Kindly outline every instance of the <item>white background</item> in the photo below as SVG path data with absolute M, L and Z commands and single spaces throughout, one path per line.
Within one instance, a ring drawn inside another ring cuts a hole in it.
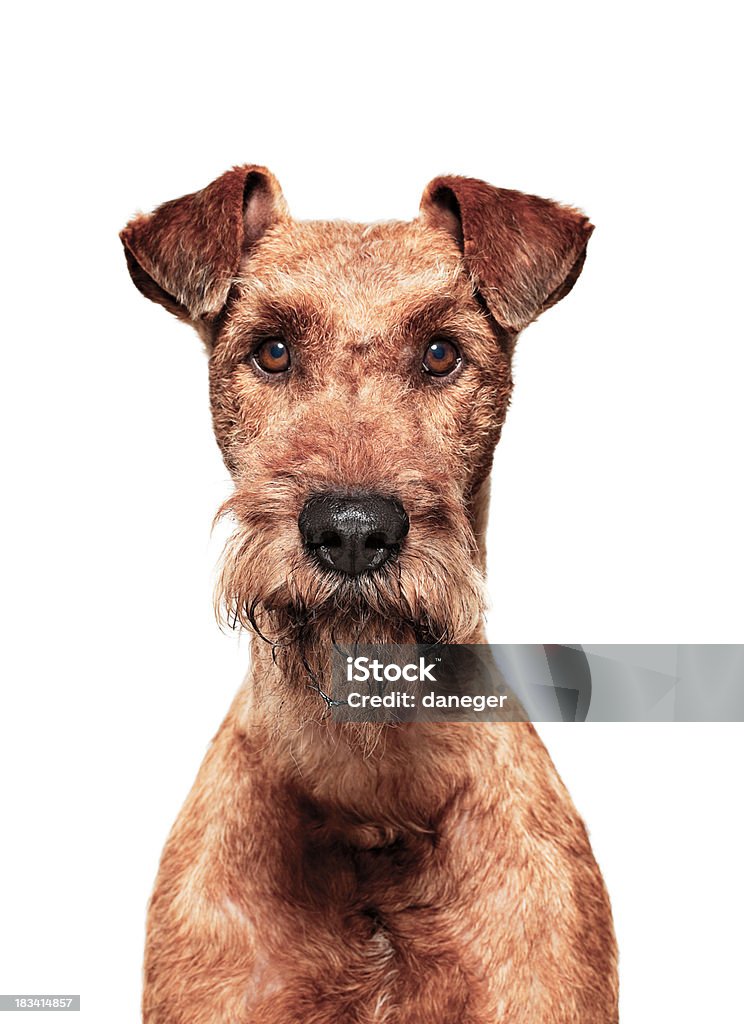
M 134 212 L 203 186 L 235 162 L 265 163 L 278 175 L 296 217 L 412 218 L 424 185 L 438 173 L 462 173 L 583 206 L 597 226 L 583 276 L 571 296 L 525 333 L 518 349 L 514 402 L 496 459 L 490 545 L 500 565 L 491 577 L 491 634 L 499 642 L 742 642 L 741 386 L 744 355 L 739 317 L 741 210 L 739 51 L 732 3 L 476 4 L 437 4 L 17 4 L 4 15 L 3 285 L 2 714 L 1 725 L 0 992 L 80 992 L 83 1022 L 115 1024 L 137 1020 L 145 903 L 165 836 L 246 665 L 246 645 L 219 633 L 210 612 L 213 571 L 223 536 L 210 537 L 210 519 L 230 487 L 209 430 L 205 360 L 197 336 L 139 296 L 130 282 L 116 233 Z M 742 726 L 736 725 L 597 725 L 541 730 L 589 828 L 612 895 L 621 950 L 622 1020 L 639 1024 L 741 1021 Z

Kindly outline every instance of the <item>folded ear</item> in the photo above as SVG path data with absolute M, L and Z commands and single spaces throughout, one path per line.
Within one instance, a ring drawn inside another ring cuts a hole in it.
M 586 254 L 586 245 L 594 228 L 580 211 L 535 196 L 493 187 L 482 181 L 463 177 L 449 176 L 434 179 L 425 190 L 421 206 L 421 218 L 432 226 L 449 232 L 458 244 L 474 282 L 485 300 L 494 319 L 511 333 L 520 331 L 544 310 L 568 294 L 580 274 Z
M 150 214 L 136 216 L 121 233 L 130 274 L 137 288 L 148 298 L 163 305 L 178 317 L 193 322 L 217 314 L 223 307 L 244 254 L 274 222 L 288 216 L 279 183 L 267 169 L 247 164 L 229 171 L 200 191 L 163 204 Z

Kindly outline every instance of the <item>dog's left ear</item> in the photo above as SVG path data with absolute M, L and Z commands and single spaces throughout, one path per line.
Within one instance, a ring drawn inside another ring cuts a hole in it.
M 452 235 L 459 247 L 474 283 L 485 300 L 494 319 L 509 332 L 518 333 L 545 309 L 555 304 L 570 291 L 580 274 L 593 226 L 579 211 L 536 196 L 494 187 L 480 180 L 454 176 L 435 178 L 426 188 L 421 205 L 421 217 L 427 223 Z

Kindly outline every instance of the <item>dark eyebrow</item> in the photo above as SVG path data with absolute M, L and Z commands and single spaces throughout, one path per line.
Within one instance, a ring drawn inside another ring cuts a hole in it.
M 252 315 L 260 331 L 262 324 L 269 330 L 278 328 L 296 337 L 301 337 L 308 333 L 311 327 L 317 323 L 319 318 L 319 311 L 317 306 L 299 293 L 290 299 L 274 300 L 265 296 L 259 301 Z
M 402 335 L 422 334 L 444 328 L 446 319 L 457 309 L 458 301 L 453 297 L 444 295 L 430 298 L 409 312 L 394 326 L 394 330 Z

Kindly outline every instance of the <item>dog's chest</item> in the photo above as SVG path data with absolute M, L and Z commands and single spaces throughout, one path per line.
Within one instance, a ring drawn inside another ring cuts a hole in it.
M 410 1016 L 406 1008 L 428 1003 L 427 991 L 431 996 L 429 1024 L 443 1024 L 460 1018 L 467 999 L 467 984 L 447 904 L 453 893 L 444 893 L 435 835 L 397 833 L 369 825 L 346 831 L 343 839 L 321 832 L 310 836 L 284 867 L 294 867 L 288 884 L 292 899 L 279 908 L 283 919 L 274 923 L 281 934 L 279 958 L 273 957 L 276 979 L 266 1020 L 280 1019 L 270 1015 L 279 1011 L 288 1019 L 309 1019 L 324 1024 L 344 1019 L 338 1008 L 348 1006 L 351 1019 L 377 1024 L 420 1021 L 420 1016 Z

